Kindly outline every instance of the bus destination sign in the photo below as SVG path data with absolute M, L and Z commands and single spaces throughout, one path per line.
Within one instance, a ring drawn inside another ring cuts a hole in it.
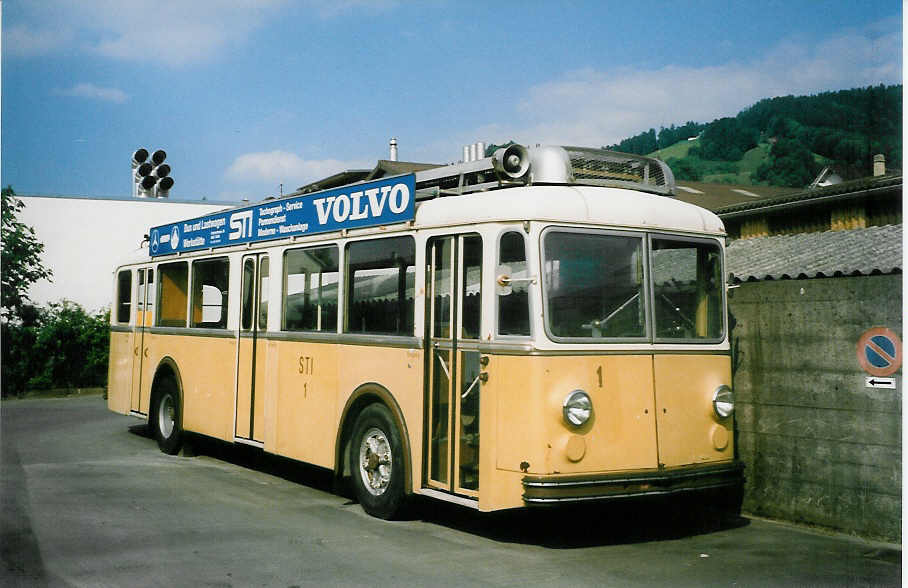
M 224 211 L 188 220 L 152 227 L 149 234 L 149 252 L 152 257 L 175 253 L 306 235 L 412 221 L 415 213 L 415 175 L 409 174 L 320 192 L 264 202 L 256 205 Z

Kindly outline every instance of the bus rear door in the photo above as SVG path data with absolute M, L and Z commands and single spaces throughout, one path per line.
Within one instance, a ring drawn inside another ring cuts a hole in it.
M 149 267 L 137 269 L 136 314 L 133 331 L 133 357 L 130 400 L 130 410 L 136 413 L 145 414 L 142 409 L 142 385 L 150 386 L 150 382 L 143 381 L 144 372 L 143 367 L 144 360 L 148 358 L 149 351 L 145 337 L 146 330 L 154 324 L 154 301 L 156 294 L 154 286 L 154 268 Z

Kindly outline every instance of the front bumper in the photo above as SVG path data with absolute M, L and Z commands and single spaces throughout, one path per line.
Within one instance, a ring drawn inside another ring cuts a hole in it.
M 744 481 L 744 464 L 738 460 L 717 464 L 695 465 L 666 469 L 623 472 L 612 474 L 557 476 L 527 476 L 523 478 L 523 500 L 528 505 L 543 505 L 649 496 L 659 496 L 703 492 L 724 488 L 740 489 Z

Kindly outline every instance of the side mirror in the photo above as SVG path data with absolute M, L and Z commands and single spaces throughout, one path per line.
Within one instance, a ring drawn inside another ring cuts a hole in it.
M 499 296 L 506 296 L 512 294 L 511 280 L 512 268 L 508 265 L 498 265 L 495 272 L 496 280 L 496 294 Z
M 729 272 L 727 279 L 726 285 L 726 289 L 728 298 L 731 298 L 733 289 L 740 287 L 740 284 L 735 283 L 736 278 L 733 272 Z
M 501 264 L 496 269 L 496 294 L 500 296 L 510 295 L 513 291 L 512 284 L 516 282 L 523 282 L 536 283 L 537 279 L 535 275 L 521 278 L 512 277 L 512 269 L 509 265 Z

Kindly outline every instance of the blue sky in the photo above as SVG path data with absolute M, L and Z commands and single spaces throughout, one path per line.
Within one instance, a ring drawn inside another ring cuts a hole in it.
M 388 139 L 398 138 L 401 160 L 443 163 L 460 159 L 462 145 L 473 141 L 606 145 L 650 128 L 733 115 L 763 97 L 902 82 L 902 4 L 896 1 L 828 2 L 580 2 L 329 0 L 207 0 L 131 3 L 120 0 L 5 0 L 2 4 L 2 181 L 21 194 L 127 196 L 131 193 L 129 158 L 135 148 L 166 149 L 174 178 L 173 199 L 256 200 L 348 168 L 369 168 L 388 155 Z

